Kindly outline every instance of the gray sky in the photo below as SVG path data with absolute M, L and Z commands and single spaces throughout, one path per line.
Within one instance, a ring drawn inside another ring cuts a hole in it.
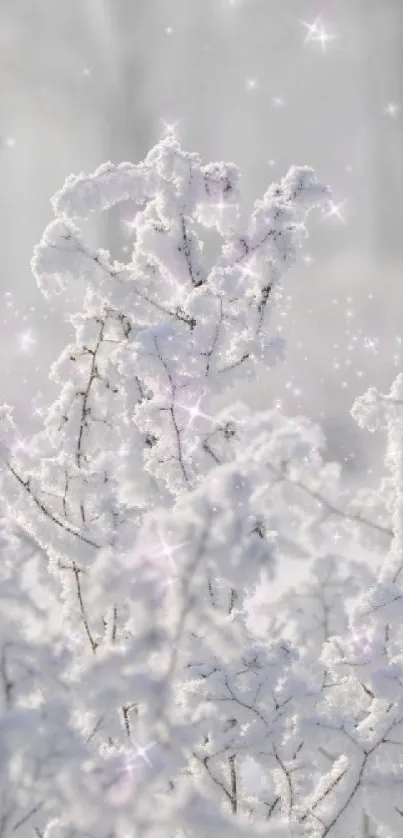
M 288 360 L 246 395 L 256 407 L 269 405 L 274 398 L 283 400 L 288 412 L 302 411 L 323 421 L 333 456 L 350 458 L 347 466 L 358 470 L 379 461 L 378 444 L 354 427 L 348 411 L 355 396 L 372 383 L 388 389 L 400 365 L 402 282 L 403 3 L 399 0 L 228 0 L 33 0 L 2 0 L 0 11 L 0 153 L 3 338 L 4 350 L 1 377 L 2 400 L 17 403 L 20 417 L 27 419 L 30 400 L 46 388 L 47 369 L 66 338 L 57 309 L 50 313 L 29 272 L 31 251 L 51 217 L 49 200 L 68 174 L 93 169 L 105 160 L 141 159 L 163 132 L 164 122 L 175 123 L 182 145 L 208 159 L 228 159 L 241 166 L 246 206 L 263 192 L 272 178 L 281 177 L 291 163 L 314 166 L 320 179 L 330 184 L 343 217 L 315 221 L 308 249 L 313 261 L 304 261 L 285 280 L 286 312 L 276 318 L 288 339 Z M 301 22 L 312 23 L 320 14 L 327 34 L 338 36 L 322 45 L 314 40 L 305 43 L 308 30 Z M 32 307 L 35 315 L 31 345 L 26 336 Z

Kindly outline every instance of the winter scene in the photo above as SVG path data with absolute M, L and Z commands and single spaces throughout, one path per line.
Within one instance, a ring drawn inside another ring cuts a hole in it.
M 0 4 L 1 329 L 0 418 L 0 838 L 403 838 L 403 1 L 395 0 L 4 0 Z

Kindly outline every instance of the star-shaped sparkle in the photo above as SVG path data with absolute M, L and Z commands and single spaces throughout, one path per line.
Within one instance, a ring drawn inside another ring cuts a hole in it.
M 202 394 L 199 398 L 194 404 L 188 405 L 181 403 L 175 402 L 175 409 L 183 410 L 188 413 L 188 420 L 186 425 L 186 429 L 189 430 L 194 421 L 198 418 L 203 418 L 211 422 L 215 421 L 212 417 L 200 410 L 200 404 L 205 394 Z
M 329 218 L 333 217 L 335 218 L 344 224 L 346 223 L 344 216 L 342 212 L 343 209 L 346 204 L 346 201 L 343 201 L 337 204 L 331 201 L 329 205 L 329 209 L 324 218 Z
M 147 769 L 153 768 L 153 764 L 148 753 L 157 744 L 153 742 L 145 746 L 141 746 L 131 738 L 134 745 L 133 753 L 122 755 L 117 759 L 117 768 L 116 772 L 105 788 L 109 802 L 113 805 L 120 805 L 127 802 L 133 795 L 137 787 L 143 781 L 147 774 Z
M 320 31 L 321 17 L 319 16 L 310 24 L 304 21 L 299 21 L 302 26 L 306 28 L 307 32 L 305 40 L 305 44 L 311 41 L 314 37 L 318 35 Z
M 337 39 L 338 36 L 327 33 L 323 25 L 321 23 L 319 34 L 313 35 L 312 40 L 318 42 L 322 48 L 322 52 L 325 52 L 327 44 L 332 41 Z
M 326 30 L 321 16 L 318 16 L 311 24 L 304 21 L 300 21 L 300 24 L 306 28 L 307 32 L 304 44 L 312 42 L 316 42 L 320 44 L 322 48 L 322 52 L 325 52 L 327 44 L 331 41 L 336 40 L 339 36 L 329 34 Z
M 188 542 L 173 544 L 169 544 L 165 539 L 162 533 L 158 530 L 159 547 L 155 548 L 146 546 L 141 558 L 144 567 L 146 564 L 157 567 L 161 577 L 158 582 L 160 590 L 173 585 L 178 578 L 178 572 L 174 556 L 174 553 L 186 546 Z M 166 565 L 169 564 L 170 568 Z
M 134 759 L 139 758 L 143 761 L 150 767 L 152 767 L 152 762 L 147 754 L 147 753 L 157 743 L 153 742 L 145 746 L 141 746 L 135 741 L 136 751 L 134 755 Z M 128 760 L 128 767 L 130 771 L 131 760 Z
M 164 131 L 164 136 L 166 137 L 170 136 L 171 137 L 177 138 L 178 134 L 178 127 L 180 124 L 180 120 L 172 121 L 174 122 L 169 122 L 162 118 L 162 122 Z

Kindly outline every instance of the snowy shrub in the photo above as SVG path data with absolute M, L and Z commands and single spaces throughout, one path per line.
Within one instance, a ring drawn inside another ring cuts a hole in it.
M 319 427 L 303 417 L 287 418 L 274 408 L 254 416 L 236 397 L 237 383 L 260 376 L 283 355 L 282 339 L 270 333 L 269 314 L 285 270 L 292 266 L 307 234 L 304 220 L 311 209 L 327 203 L 329 194 L 309 168 L 293 168 L 256 203 L 246 228 L 241 223 L 239 172 L 232 164 L 203 164 L 198 154 L 186 154 L 171 135 L 160 142 L 140 164 L 103 165 L 92 175 L 71 176 L 51 203 L 55 214 L 34 254 L 31 267 L 42 294 L 62 299 L 75 336 L 50 371 L 59 396 L 44 412 L 42 429 L 29 439 L 20 435 L 7 404 L 1 410 L 2 492 L 7 513 L 3 527 L 0 614 L 2 696 L 0 722 L 2 835 L 176 838 L 214 836 L 357 836 L 369 817 L 395 836 L 399 834 L 400 721 L 399 580 L 401 555 L 400 468 L 401 439 L 396 396 L 388 401 L 389 461 L 396 477 L 378 492 L 348 492 L 338 465 L 324 460 L 325 441 Z M 125 262 L 87 244 L 86 221 L 115 207 L 130 217 L 130 248 Z M 269 589 L 278 567 L 298 557 L 312 570 L 305 583 L 274 601 Z M 389 570 L 379 578 L 359 560 L 371 548 L 378 562 L 393 537 Z M 355 413 L 373 427 L 386 412 L 373 392 Z M 204 232 L 220 238 L 218 258 L 208 267 Z M 83 308 L 73 309 L 71 287 L 84 298 Z M 217 409 L 217 398 L 226 395 L 227 405 Z

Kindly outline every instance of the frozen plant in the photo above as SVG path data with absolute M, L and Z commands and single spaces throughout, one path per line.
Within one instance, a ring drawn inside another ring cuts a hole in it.
M 393 384 L 389 394 L 383 395 L 373 388 L 355 402 L 352 413 L 357 422 L 372 431 L 385 427 L 387 434 L 386 464 L 390 473 L 388 496 L 393 529 L 393 537 L 389 552 L 381 565 L 376 579 L 360 593 L 350 610 L 348 630 L 327 639 L 320 657 L 329 677 L 329 689 L 318 694 L 315 714 L 303 718 L 301 727 L 312 749 L 315 742 L 325 744 L 331 763 L 329 771 L 320 778 L 299 812 L 299 822 L 306 824 L 312 836 L 338 838 L 347 834 L 394 838 L 402 834 L 403 812 L 401 801 L 403 786 L 403 700 L 402 611 L 403 483 L 403 377 L 400 373 Z
M 241 821 L 235 826 L 219 806 L 204 805 L 186 768 L 188 756 L 199 736 L 192 719 L 181 720 L 175 693 L 187 646 L 181 643 L 189 617 L 194 644 L 218 651 L 224 661 L 242 642 L 234 618 L 237 589 L 247 569 L 252 580 L 261 565 L 273 566 L 275 550 L 256 515 L 256 459 L 247 473 L 247 445 L 253 442 L 253 421 L 248 431 L 248 417 L 216 414 L 215 396 L 230 393 L 240 379 L 259 375 L 283 353 L 282 339 L 269 335 L 269 311 L 284 271 L 293 263 L 307 233 L 304 224 L 308 211 L 328 200 L 328 190 L 318 183 L 311 168 L 293 168 L 257 202 L 245 230 L 241 225 L 238 169 L 231 164 L 203 164 L 198 154 L 186 154 L 171 135 L 159 143 L 141 164 L 104 164 L 92 175 L 71 176 L 52 202 L 55 215 L 35 250 L 31 269 L 44 296 L 60 295 L 75 335 L 50 372 L 60 394 L 45 414 L 42 431 L 25 440 L 14 425 L 10 408 L 2 408 L 3 496 L 12 519 L 37 547 L 62 623 L 55 622 L 52 608 L 45 607 L 44 624 L 28 657 L 43 663 L 42 682 L 33 694 L 17 696 L 2 718 L 5 751 L 2 765 L 7 799 L 3 822 L 9 834 L 93 834 L 100 836 L 138 834 L 160 835 L 177 831 L 180 811 L 194 830 L 204 806 L 216 831 L 243 834 Z M 119 205 L 127 211 L 131 240 L 127 261 L 117 261 L 106 250 L 92 248 L 86 239 L 87 219 Z M 218 258 L 210 268 L 203 253 L 203 229 L 221 237 Z M 226 589 L 225 607 L 213 610 L 215 576 Z M 151 804 L 145 785 L 156 784 Z

